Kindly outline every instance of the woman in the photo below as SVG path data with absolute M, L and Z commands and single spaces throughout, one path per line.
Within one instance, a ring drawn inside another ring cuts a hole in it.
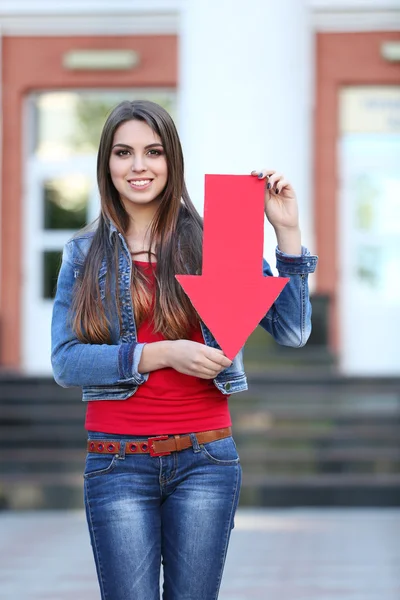
M 98 182 L 101 200 L 101 214 L 95 226 L 78 233 L 65 247 L 53 311 L 52 332 L 52 363 L 56 381 L 63 386 L 82 386 L 87 408 L 88 451 L 85 470 L 85 506 L 102 600 L 158 600 L 161 558 L 163 565 L 163 600 L 211 600 L 218 597 L 224 563 L 240 491 L 241 469 L 232 435 L 227 395 L 247 388 L 241 353 L 232 362 L 224 355 L 176 281 L 175 274 L 200 272 L 202 251 L 202 221 L 190 200 L 184 181 L 183 157 L 180 142 L 171 117 L 160 106 L 144 100 L 119 104 L 109 116 L 102 133 L 98 155 Z M 315 269 L 316 258 L 301 247 L 296 198 L 293 189 L 283 176 L 269 169 L 251 174 L 266 179 L 266 214 L 275 229 L 278 243 L 277 256 L 279 274 L 291 279 L 261 324 L 280 344 L 303 346 L 309 336 L 311 311 L 308 297 L 307 274 Z M 268 263 L 264 264 L 264 275 L 272 276 Z

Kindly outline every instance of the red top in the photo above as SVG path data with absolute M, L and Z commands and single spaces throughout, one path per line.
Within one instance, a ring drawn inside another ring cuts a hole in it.
M 165 368 L 151 372 L 147 381 L 139 386 L 135 394 L 126 400 L 104 400 L 88 401 L 85 426 L 87 430 L 109 433 L 137 435 L 149 435 L 178 434 L 203 431 L 227 427 L 231 425 L 228 403 L 228 396 L 221 394 L 212 381 L 183 374 L 171 368 Z M 137 336 L 139 342 L 150 343 L 166 339 L 159 333 L 154 333 L 150 321 L 146 319 L 138 329 Z M 136 265 L 143 269 L 153 286 L 155 281 L 153 267 L 148 263 L 134 261 Z M 200 323 L 193 330 L 188 339 L 204 344 Z

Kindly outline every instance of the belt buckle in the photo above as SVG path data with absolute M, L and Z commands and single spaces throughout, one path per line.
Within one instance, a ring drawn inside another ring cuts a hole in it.
M 155 452 L 153 442 L 157 441 L 161 441 L 168 440 L 170 436 L 166 435 L 164 435 L 160 436 L 152 437 L 148 438 L 149 450 L 150 455 L 153 457 L 157 457 L 161 456 L 170 455 L 172 451 L 160 452 Z

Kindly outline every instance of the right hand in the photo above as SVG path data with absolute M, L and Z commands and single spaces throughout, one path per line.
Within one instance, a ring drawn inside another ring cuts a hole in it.
M 227 358 L 221 350 L 209 347 L 200 343 L 188 340 L 175 340 L 171 342 L 169 354 L 169 366 L 183 374 L 190 375 L 204 379 L 213 379 L 222 371 L 231 365 L 232 361 Z

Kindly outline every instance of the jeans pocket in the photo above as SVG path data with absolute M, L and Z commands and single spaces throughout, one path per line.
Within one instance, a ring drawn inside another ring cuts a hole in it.
M 88 453 L 86 459 L 84 474 L 85 479 L 105 474 L 112 472 L 117 464 L 118 455 L 104 455 L 93 453 Z
M 223 465 L 234 465 L 238 464 L 240 460 L 237 451 L 233 437 L 229 437 L 225 438 L 200 445 L 201 451 L 208 461 L 214 464 Z

